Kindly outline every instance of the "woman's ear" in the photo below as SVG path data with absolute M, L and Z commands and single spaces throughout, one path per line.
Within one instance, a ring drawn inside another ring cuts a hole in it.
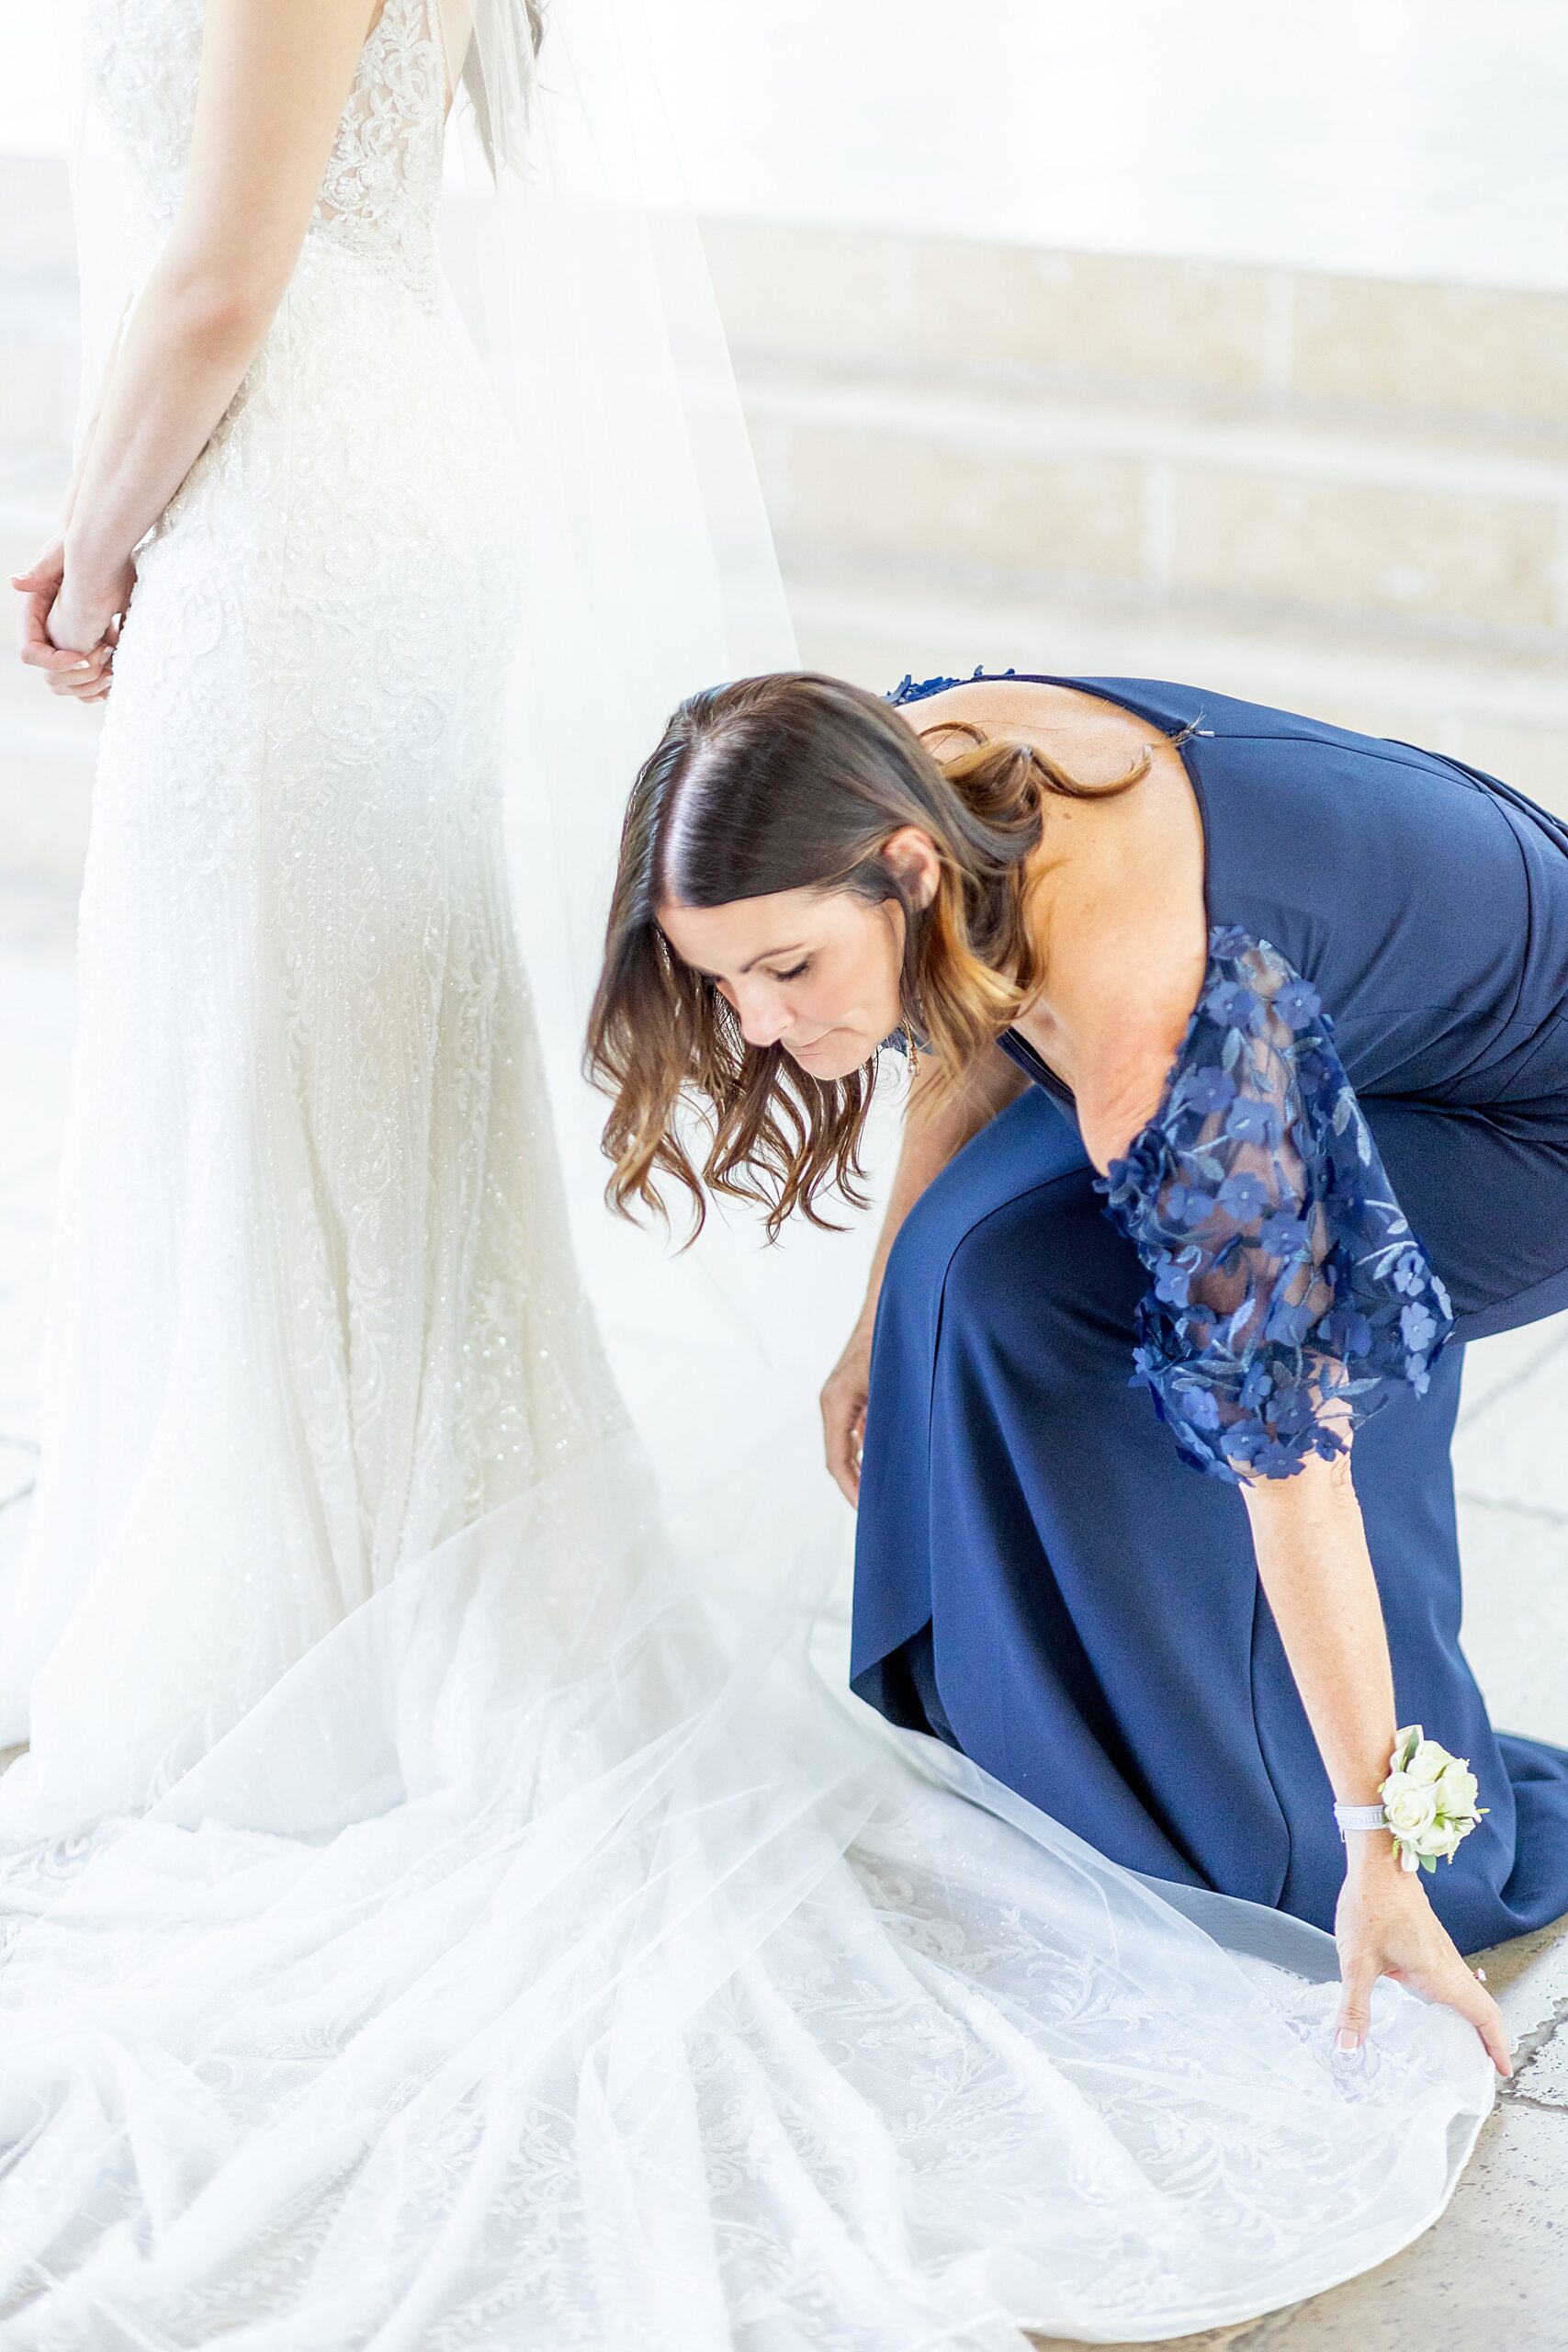
M 904 826 L 889 837 L 883 849 L 884 857 L 902 887 L 910 904 L 920 910 L 929 907 L 936 896 L 941 877 L 941 859 L 931 836 L 917 826 Z

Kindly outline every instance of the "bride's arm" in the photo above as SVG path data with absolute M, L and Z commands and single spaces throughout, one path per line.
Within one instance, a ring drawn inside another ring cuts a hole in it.
M 191 153 L 181 208 L 162 253 L 127 321 L 74 496 L 65 538 L 64 578 L 49 623 L 54 643 L 85 650 L 96 644 L 130 591 L 131 551 L 164 509 L 224 413 L 270 325 L 295 266 L 374 9 L 374 0 L 208 0 Z
M 49 540 L 23 571 L 9 576 L 10 585 L 20 594 L 19 653 L 23 664 L 41 670 L 52 693 L 86 702 L 102 700 L 110 684 L 107 663 L 112 642 L 107 638 L 94 652 L 84 654 L 58 650 L 48 634 L 49 615 L 62 586 L 64 566 L 64 545 L 83 475 L 87 465 L 119 348 L 129 301 L 118 321 L 101 376 L 93 412 L 83 434 L 62 503 L 60 533 Z

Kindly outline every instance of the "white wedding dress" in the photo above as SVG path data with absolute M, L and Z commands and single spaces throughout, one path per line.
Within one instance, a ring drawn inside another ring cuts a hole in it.
M 81 1006 L 47 1362 L 44 1479 L 6 1619 L 17 1729 L 30 1679 L 32 1751 L 0 1780 L 6 1953 L 0 1981 L 0 2341 L 6 2352 L 351 2351 L 909 2352 L 927 2344 L 1021 2352 L 1023 2327 L 1094 2341 L 1151 2340 L 1271 2309 L 1382 2259 L 1441 2211 L 1492 2098 L 1491 2068 L 1470 2029 L 1384 1984 L 1364 2064 L 1332 2057 L 1333 1947 L 1308 1928 L 1213 1898 L 1165 1899 L 932 1744 L 873 1726 L 810 1675 L 788 1586 L 722 1638 L 666 1532 L 574 1271 L 500 854 L 499 627 L 528 518 L 503 462 L 505 428 L 434 258 L 447 75 L 427 0 L 390 0 L 368 41 L 293 283 L 236 400 L 144 551 L 107 716 L 81 931 Z M 176 204 L 199 61 L 202 0 L 94 0 L 96 74 L 143 198 L 149 261 Z

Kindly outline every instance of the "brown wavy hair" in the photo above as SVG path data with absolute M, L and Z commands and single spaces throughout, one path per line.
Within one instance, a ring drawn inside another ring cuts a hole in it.
M 603 966 L 584 1055 L 588 1075 L 613 1101 L 602 1142 L 613 1167 L 605 1195 L 617 1214 L 666 1213 L 660 1187 L 668 1180 L 689 1193 L 700 1230 L 707 1191 L 762 1206 L 771 1239 L 795 1211 L 825 1227 L 818 1198 L 827 1189 L 860 1207 L 861 1147 L 877 1059 L 837 1080 L 813 1079 L 781 1046 L 751 1047 L 716 984 L 675 956 L 657 919 L 660 903 L 705 908 L 799 888 L 852 891 L 873 905 L 898 902 L 906 922 L 900 991 L 904 1028 L 930 1050 L 936 1085 L 953 1084 L 1016 1015 L 1038 985 L 1038 957 L 1029 918 L 1031 854 L 1042 839 L 1045 797 L 1105 798 L 1130 788 L 1149 771 L 1151 752 L 1107 786 L 1084 786 L 1034 745 L 948 719 L 933 731 L 969 737 L 966 747 L 941 761 L 880 696 L 819 673 L 784 671 L 696 692 L 681 704 L 636 779 L 626 815 Z M 925 831 L 937 847 L 941 876 L 931 906 L 917 907 L 884 853 L 890 837 L 908 825 Z

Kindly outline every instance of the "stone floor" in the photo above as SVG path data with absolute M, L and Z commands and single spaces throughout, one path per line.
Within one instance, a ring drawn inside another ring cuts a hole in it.
M 1444 2220 L 1405 2254 L 1337 2290 L 1240 2327 L 1182 2340 L 1190 2352 L 1224 2346 L 1312 2352 L 1568 2352 L 1568 1922 L 1488 1956 L 1489 1975 L 1508 2017 L 1518 2063 Z M 1568 1317 L 1472 1348 L 1457 1453 L 1468 1582 L 1466 1647 L 1498 1717 L 1511 1728 L 1568 1742 Z M 0 879 L 0 1555 L 16 1540 L 36 1463 L 35 1372 L 42 1313 L 42 1275 L 73 1021 L 73 899 L 66 891 Z

